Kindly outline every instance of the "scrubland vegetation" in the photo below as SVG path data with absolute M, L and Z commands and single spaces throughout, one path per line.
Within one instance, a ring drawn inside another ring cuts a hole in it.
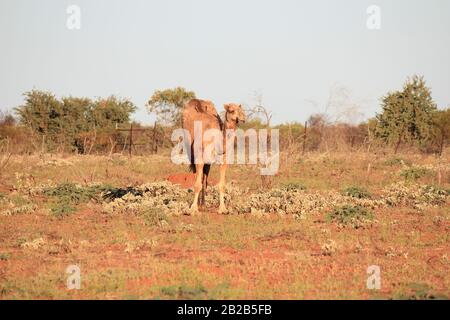
M 116 97 L 95 100 L 73 97 L 58 99 L 49 92 L 33 91 L 26 93 L 24 105 L 18 107 L 15 114 L 4 114 L 0 119 L 0 299 L 72 298 L 149 299 L 233 299 L 328 298 L 349 299 L 434 299 L 450 297 L 450 201 L 449 110 L 437 109 L 422 78 L 412 77 L 401 91 L 389 93 L 382 100 L 382 110 L 375 117 L 357 125 L 330 120 L 326 114 L 313 114 L 306 123 L 270 124 L 270 110 L 259 104 L 249 110 L 249 119 L 244 128 L 275 127 L 280 129 L 281 161 L 278 175 L 262 178 L 256 165 L 229 166 L 226 200 L 228 213 L 217 214 L 218 194 L 215 183 L 208 189 L 206 204 L 199 214 L 191 214 L 193 174 L 187 173 L 187 167 L 170 162 L 170 133 L 179 120 L 179 110 L 184 100 L 196 95 L 181 88 L 158 91 L 149 100 L 148 109 L 158 115 L 158 124 L 135 136 L 132 158 L 129 154 L 129 132 L 115 130 L 130 127 L 130 115 L 136 108 L 130 101 Z M 66 267 L 77 264 L 81 271 L 81 290 L 67 290 Z M 381 290 L 367 289 L 367 267 L 377 265 L 381 270 Z M 218 169 L 212 166 L 211 181 L 218 181 Z
M 405 154 L 389 157 L 363 153 L 309 153 L 288 167 L 282 165 L 280 173 L 272 179 L 271 188 L 265 187 L 251 166 L 231 166 L 227 197 L 229 212 L 223 215 L 217 213 L 217 191 L 213 185 L 208 192 L 206 206 L 199 215 L 189 215 L 188 208 L 193 192 L 165 180 L 170 176 L 185 175 L 185 167 L 171 164 L 167 155 L 137 156 L 130 159 L 125 156 L 65 156 L 44 154 L 40 156 L 11 156 L 7 171 L 2 171 L 2 182 L 0 186 L 0 293 L 2 298 L 309 298 L 436 298 L 449 296 L 449 229 L 450 225 L 449 198 L 449 162 L 431 155 Z M 81 266 L 82 290 L 66 290 L 66 267 L 73 264 Z M 366 289 L 367 269 L 371 264 L 380 266 L 382 274 L 382 290 Z M 427 168 L 426 174 L 418 176 L 401 174 L 413 168 Z M 218 170 L 212 169 L 212 178 L 217 180 Z

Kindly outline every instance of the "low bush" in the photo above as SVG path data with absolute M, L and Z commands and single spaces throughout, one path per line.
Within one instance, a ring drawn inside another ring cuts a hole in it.
M 96 199 L 101 193 L 112 189 L 112 187 L 105 185 L 97 185 L 83 186 L 73 183 L 64 183 L 56 186 L 45 189 L 43 193 L 49 197 L 62 198 L 66 198 L 70 203 L 79 204 L 83 202 L 87 202 L 92 199 Z
M 360 187 L 354 186 L 350 186 L 352 187 L 347 187 L 347 188 L 343 190 L 343 195 L 348 196 L 359 199 L 367 199 L 371 197 L 370 193 L 365 189 Z
M 53 216 L 60 218 L 61 218 L 70 214 L 76 211 L 76 208 L 73 206 L 68 198 L 61 198 L 54 202 L 50 205 L 50 210 Z
M 283 185 L 282 184 L 282 189 L 283 189 L 287 191 L 302 190 L 306 190 L 306 188 L 302 183 L 296 182 L 289 182 L 291 183 L 287 183 Z
M 57 217 L 64 217 L 76 211 L 76 206 L 88 202 L 93 199 L 99 201 L 103 193 L 114 189 L 108 185 L 93 185 L 83 186 L 73 183 L 64 183 L 44 189 L 43 194 L 51 198 L 51 202 L 50 209 L 52 214 Z
M 389 166 L 395 166 L 406 165 L 408 166 L 412 164 L 411 161 L 402 159 L 400 158 L 392 158 L 384 161 L 384 165 Z
M 400 176 L 404 178 L 407 181 L 415 181 L 431 173 L 429 169 L 417 167 L 410 167 L 412 168 L 407 168 L 403 169 L 400 173 Z
M 366 208 L 361 206 L 344 205 L 336 208 L 327 216 L 327 221 L 332 222 L 337 222 L 341 226 L 345 227 L 350 226 L 357 229 L 365 226 L 371 223 L 374 219 L 374 213 Z
M 5 216 L 10 216 L 18 214 L 29 214 L 37 210 L 37 205 L 31 201 L 28 196 L 16 195 L 12 195 L 8 196 L 6 195 L 0 197 L 0 215 Z

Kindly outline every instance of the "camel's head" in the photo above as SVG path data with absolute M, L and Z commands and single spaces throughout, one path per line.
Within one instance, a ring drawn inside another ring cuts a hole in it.
M 242 105 L 238 104 L 230 103 L 229 104 L 225 104 L 224 107 L 226 111 L 226 117 L 227 121 L 231 121 L 237 124 L 241 123 L 239 122 L 245 123 L 246 118 L 245 113 L 243 110 Z

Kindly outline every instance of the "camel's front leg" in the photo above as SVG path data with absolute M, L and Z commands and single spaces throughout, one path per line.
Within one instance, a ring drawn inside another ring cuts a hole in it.
M 219 208 L 219 213 L 226 213 L 227 211 L 225 204 L 225 199 L 224 201 L 225 193 L 225 189 L 226 183 L 225 178 L 227 166 L 226 162 L 220 165 L 220 172 L 219 191 L 219 199 L 220 203 Z
M 194 212 L 198 212 L 198 205 L 199 195 L 202 189 L 202 184 L 203 168 L 203 164 L 196 164 L 196 177 L 194 187 L 194 200 L 191 206 L 191 211 Z

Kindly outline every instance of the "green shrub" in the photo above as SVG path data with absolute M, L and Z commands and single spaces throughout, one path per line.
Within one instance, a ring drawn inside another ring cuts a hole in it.
M 389 159 L 388 158 L 385 162 L 384 160 L 384 165 L 389 166 L 395 166 L 404 165 L 408 165 L 408 166 L 412 164 L 411 161 L 402 159 L 400 158 L 393 158 Z
M 291 183 L 287 183 L 282 186 L 282 189 L 288 191 L 302 190 L 306 190 L 306 188 L 302 183 L 296 182 L 289 182 Z
M 106 190 L 110 190 L 112 187 L 105 185 L 82 186 L 72 183 L 63 183 L 51 188 L 44 189 L 44 194 L 50 197 L 60 198 L 64 198 L 68 199 L 70 203 L 79 204 L 83 202 L 87 202 L 92 199 L 94 199 L 102 192 Z
M 407 181 L 415 181 L 429 174 L 430 174 L 430 170 L 425 168 L 413 167 L 404 169 L 400 172 L 400 176 L 404 178 Z
M 101 194 L 106 190 L 111 190 L 112 187 L 105 185 L 101 185 L 81 186 L 74 183 L 65 183 L 45 189 L 43 193 L 47 196 L 53 198 L 50 208 L 53 215 L 57 217 L 63 217 L 76 211 L 76 206 L 82 203 L 85 203 L 93 199 L 98 200 L 100 194 Z
M 342 226 L 350 226 L 357 229 L 363 227 L 373 221 L 374 217 L 374 213 L 366 208 L 361 206 L 344 205 L 340 207 L 335 208 L 332 212 L 328 214 L 327 219 L 328 222 L 336 222 Z
M 347 188 L 343 190 L 343 195 L 344 195 L 359 199 L 363 199 L 370 198 L 371 196 L 369 192 L 365 189 L 360 187 L 354 186 L 350 186 L 352 187 L 347 187 Z
M 449 298 L 446 294 L 437 292 L 431 287 L 425 283 L 411 283 L 405 288 L 401 291 L 394 295 L 393 299 L 398 300 L 449 300 Z
M 153 208 L 147 208 L 143 210 L 140 214 L 140 215 L 144 220 L 146 225 L 151 226 L 161 226 L 164 220 L 165 221 L 167 222 L 168 218 L 167 214 L 160 208 L 156 207 L 151 207 Z
M 103 200 L 108 201 L 113 201 L 117 199 L 121 198 L 128 194 L 132 194 L 133 196 L 137 196 L 142 197 L 144 193 L 143 190 L 140 190 L 135 187 L 128 187 L 124 188 L 110 188 L 104 191 L 103 194 Z
M 203 285 L 198 285 L 194 287 L 186 286 L 187 285 L 183 285 L 179 286 L 174 286 L 162 287 L 160 290 L 161 294 L 165 296 L 168 296 L 172 298 L 181 299 L 200 299 L 204 298 L 207 294 L 208 292 L 206 288 L 205 289 Z
M 70 200 L 69 202 L 67 198 L 62 198 L 53 203 L 52 204 L 50 208 L 52 215 L 56 217 L 61 218 L 70 214 L 76 211 L 75 207 L 71 205 Z
M 11 255 L 8 253 L 0 253 L 0 261 L 6 261 L 10 259 Z

